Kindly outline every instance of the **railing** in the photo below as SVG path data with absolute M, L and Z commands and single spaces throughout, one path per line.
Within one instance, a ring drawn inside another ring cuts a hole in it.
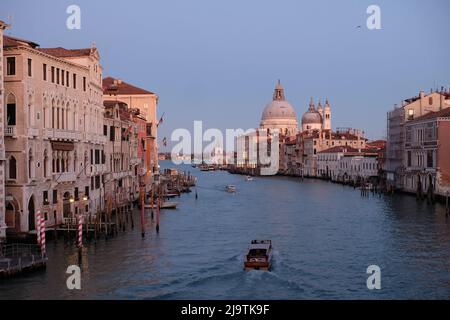
M 5 136 L 16 136 L 16 126 L 14 126 L 8 125 L 7 127 L 6 125 L 5 132 Z
M 24 244 L 17 243 L 13 244 L 9 244 L 1 246 L 0 257 L 7 258 L 14 258 L 34 256 L 41 256 L 41 249 L 39 245 L 35 244 Z
M 39 136 L 39 129 L 35 128 L 28 128 L 28 136 L 35 137 Z

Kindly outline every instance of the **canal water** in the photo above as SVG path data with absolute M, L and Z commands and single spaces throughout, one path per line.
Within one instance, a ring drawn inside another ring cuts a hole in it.
M 246 181 L 243 176 L 229 174 L 223 171 L 201 172 L 188 166 L 179 166 L 181 170 L 190 172 L 198 177 L 197 200 L 194 192 L 180 196 L 178 209 L 162 211 L 160 217 L 160 233 L 156 234 L 154 221 L 146 217 L 146 237 L 142 240 L 139 225 L 139 211 L 135 212 L 135 228 L 106 241 L 102 240 L 88 245 L 83 254 L 81 290 L 67 290 L 66 283 L 68 265 L 77 264 L 77 251 L 73 244 L 67 246 L 62 239 L 47 244 L 49 260 L 47 270 L 0 282 L 0 299 L 266 299 L 430 299 L 450 297 L 450 220 L 445 217 L 444 205 L 431 206 L 405 195 L 361 197 L 359 191 L 349 187 L 322 181 L 284 177 L 258 177 L 253 181 Z M 243 272 L 243 259 L 251 239 L 272 239 L 275 249 L 273 270 L 269 272 L 259 271 Z M 366 269 L 370 265 L 378 265 L 381 269 L 381 290 L 368 290 Z M 237 190 L 236 194 L 226 193 L 223 188 L 228 184 L 234 184 Z M 163 161 L 161 167 L 169 167 L 172 163 Z

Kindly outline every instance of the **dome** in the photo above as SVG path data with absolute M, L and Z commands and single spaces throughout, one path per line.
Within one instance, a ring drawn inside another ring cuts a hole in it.
M 264 129 L 278 129 L 285 135 L 294 135 L 297 131 L 298 126 L 296 113 L 293 107 L 289 102 L 285 100 L 284 90 L 279 81 L 278 83 L 273 96 L 273 100 L 267 104 L 263 111 L 261 119 L 260 127 Z
M 319 112 L 315 111 L 308 111 L 304 113 L 302 117 L 302 124 L 322 124 L 322 117 Z
M 262 114 L 262 120 L 268 120 L 274 118 L 291 118 L 295 120 L 297 119 L 296 114 L 294 109 L 290 103 L 286 101 L 282 100 L 284 101 L 275 100 L 266 105 L 266 106 Z

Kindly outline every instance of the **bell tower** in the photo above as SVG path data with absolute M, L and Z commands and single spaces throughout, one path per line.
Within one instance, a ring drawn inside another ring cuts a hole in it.
M 328 99 L 326 99 L 326 101 L 323 113 L 323 129 L 326 130 L 331 130 L 331 108 Z

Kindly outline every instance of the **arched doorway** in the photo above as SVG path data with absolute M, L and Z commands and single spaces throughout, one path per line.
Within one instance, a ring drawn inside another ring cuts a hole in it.
M 34 196 L 31 196 L 28 205 L 28 230 L 31 231 L 35 230 L 36 229 L 35 216 L 35 211 Z

